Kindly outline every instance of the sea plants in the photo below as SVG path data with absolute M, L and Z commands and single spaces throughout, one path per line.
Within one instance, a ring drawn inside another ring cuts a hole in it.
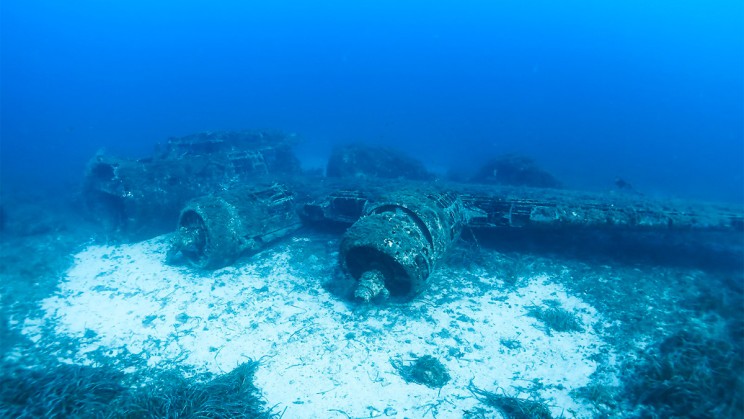
M 584 330 L 580 319 L 574 314 L 562 308 L 557 300 L 547 300 L 543 302 L 547 307 L 542 307 L 534 305 L 528 307 L 528 315 L 535 318 L 543 323 L 546 329 L 546 333 L 550 336 L 552 331 L 563 332 L 580 332 Z
M 248 362 L 240 365 L 232 371 L 206 381 L 185 378 L 182 374 L 176 371 L 162 375 L 151 385 L 118 400 L 116 416 L 123 414 L 130 417 L 204 418 L 267 418 L 272 416 L 264 410 L 264 405 L 251 381 L 258 364 L 254 362 Z
M 589 402 L 593 407 L 595 411 L 595 417 L 611 417 L 618 407 L 618 392 L 620 387 L 601 383 L 594 381 L 586 386 L 575 389 L 570 392 L 571 396 L 577 399 L 583 399 Z
M 412 363 L 405 365 L 399 361 L 391 360 L 391 364 L 396 369 L 406 382 L 412 382 L 424 385 L 431 388 L 436 389 L 443 387 L 446 383 L 450 381 L 451 377 L 446 368 L 437 358 L 429 355 L 425 355 L 415 359 Z
M 520 341 L 516 339 L 504 337 L 500 338 L 500 344 L 508 349 L 512 350 L 516 350 L 522 348 L 522 345 Z
M 5 363 L 0 366 L 0 417 L 84 417 L 120 418 L 149 417 L 180 418 L 269 418 L 275 416 L 266 409 L 252 381 L 258 363 L 250 362 L 242 364 L 230 372 L 219 376 L 203 375 L 187 379 L 179 370 L 162 373 L 155 373 L 146 377 L 131 377 L 110 366 L 95 367 L 54 363 L 50 364 L 40 368 L 28 368 L 15 364 Z
M 626 380 L 626 388 L 630 403 L 639 406 L 641 416 L 656 417 L 688 417 L 737 418 L 744 417 L 744 377 L 741 373 L 744 369 L 744 354 L 741 346 L 734 342 L 724 338 L 709 336 L 700 331 L 691 330 L 676 332 L 650 348 L 643 356 L 641 361 Z
M 544 401 L 536 397 L 530 398 L 522 398 L 507 395 L 505 391 L 501 390 L 502 394 L 491 392 L 478 388 L 472 384 L 468 388 L 478 400 L 487 406 L 497 409 L 505 419 L 552 419 L 551 413 Z
M 0 417 L 91 417 L 106 410 L 110 403 L 125 393 L 126 389 L 122 383 L 124 376 L 116 370 L 58 363 L 44 368 L 27 368 L 17 364 L 3 363 L 0 367 Z

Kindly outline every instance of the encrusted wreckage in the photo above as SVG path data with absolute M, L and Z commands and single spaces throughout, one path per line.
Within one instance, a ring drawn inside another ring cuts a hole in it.
M 94 157 L 88 165 L 83 188 L 83 195 L 91 214 L 112 233 L 123 239 L 134 240 L 141 239 L 164 233 L 172 229 L 184 204 L 191 199 L 208 194 L 226 190 L 238 185 L 264 180 L 277 174 L 295 174 L 300 172 L 299 162 L 292 152 L 293 138 L 277 133 L 255 132 L 200 133 L 180 138 L 172 138 L 149 158 L 139 159 L 123 159 L 101 154 Z
M 590 230 L 680 233 L 685 232 L 744 232 L 744 214 L 740 208 L 726 206 L 678 201 L 656 201 L 622 195 L 591 194 L 576 191 L 450 184 L 420 189 L 418 193 L 392 194 L 390 199 L 381 198 L 372 186 L 366 193 L 335 192 L 318 201 L 305 204 L 301 211 L 304 219 L 317 223 L 351 223 L 341 241 L 340 266 L 358 282 L 355 296 L 364 301 L 380 296 L 414 294 L 423 289 L 428 276 L 454 240 L 458 237 L 463 226 L 483 234 L 498 235 L 503 230 L 521 230 L 528 234 L 532 231 L 563 231 L 567 234 Z
M 301 224 L 295 209 L 293 196 L 285 186 L 277 184 L 266 186 L 239 186 L 223 192 L 194 199 L 187 204 L 181 212 L 172 245 L 167 256 L 168 261 L 173 262 L 180 254 L 194 267 L 206 269 L 219 268 L 233 263 L 239 256 L 257 252 L 276 239 L 283 237 L 299 228 Z
M 464 228 L 494 235 L 505 229 L 571 231 L 595 229 L 629 231 L 728 231 L 740 234 L 744 229 L 744 212 L 741 207 L 666 200 L 651 200 L 636 194 L 588 193 L 563 189 L 421 180 L 415 164 L 395 178 L 395 167 L 378 168 L 385 159 L 378 159 L 366 166 L 385 174 L 387 179 L 351 172 L 337 179 L 300 174 L 299 164 L 291 149 L 291 138 L 279 134 L 244 133 L 203 134 L 170 140 L 163 151 L 146 160 L 124 160 L 96 155 L 87 171 L 85 195 L 93 214 L 127 239 L 151 236 L 176 228 L 167 260 L 173 264 L 182 259 L 199 269 L 215 269 L 234 263 L 240 256 L 254 253 L 270 243 L 295 231 L 300 225 L 337 225 L 345 229 L 340 245 L 340 269 L 356 281 L 355 297 L 362 301 L 414 295 L 424 289 L 427 280 Z M 355 159 L 366 154 L 354 148 Z M 405 179 L 408 172 L 414 173 L 414 179 Z
M 685 231 L 690 230 L 726 231 L 744 231 L 744 211 L 735 205 L 714 204 L 673 200 L 654 200 L 634 195 L 599 193 L 566 190 L 445 183 L 438 183 L 435 189 L 453 192 L 462 200 L 466 214 L 466 227 L 473 229 L 562 229 L 566 230 L 586 228 L 604 229 Z M 324 198 L 308 203 L 300 210 L 303 217 L 315 223 L 329 222 L 350 223 L 362 216 L 364 206 L 375 200 L 380 186 L 369 184 L 366 193 L 353 193 L 347 189 L 330 193 Z
M 397 191 L 374 203 L 369 203 L 364 211 L 364 215 L 351 225 L 344 235 L 340 245 L 341 264 L 343 269 L 360 282 L 354 296 L 367 302 L 379 295 L 408 295 L 420 291 L 437 264 L 458 237 L 466 219 L 462 202 L 456 194 L 448 192 L 436 192 L 423 189 Z

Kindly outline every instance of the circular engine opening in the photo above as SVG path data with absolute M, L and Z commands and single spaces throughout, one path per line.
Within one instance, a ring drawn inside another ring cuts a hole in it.
M 411 295 L 413 286 L 411 278 L 406 271 L 393 257 L 378 250 L 372 247 L 364 246 L 359 246 L 351 249 L 346 253 L 345 260 L 345 264 L 349 272 L 357 281 L 365 271 L 378 270 L 385 276 L 385 286 L 392 297 L 403 297 Z

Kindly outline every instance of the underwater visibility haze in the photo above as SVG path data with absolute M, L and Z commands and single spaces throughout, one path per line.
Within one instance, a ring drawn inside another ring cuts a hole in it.
M 178 2 L 10 1 L 2 4 L 2 109 L 3 179 L 65 179 L 73 184 L 88 158 L 100 148 L 137 157 L 149 152 L 153 143 L 193 132 L 252 128 L 275 129 L 296 133 L 303 139 L 301 153 L 311 166 L 322 164 L 334 144 L 356 141 L 394 146 L 415 155 L 439 170 L 468 170 L 488 156 L 510 153 L 528 154 L 572 186 L 596 189 L 609 188 L 618 176 L 649 193 L 728 202 L 744 200 L 742 117 L 744 56 L 741 1 L 661 1 L 655 2 L 379 1 Z
M 7 0 L 0 2 L 0 417 L 436 418 L 667 417 L 738 418 L 744 415 L 744 3 L 740 1 L 324 1 L 177 1 Z

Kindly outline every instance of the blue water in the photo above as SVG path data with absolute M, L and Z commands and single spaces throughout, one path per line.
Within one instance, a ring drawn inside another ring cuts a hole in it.
M 86 161 L 100 148 L 125 156 L 149 155 L 156 141 L 206 130 L 270 128 L 297 133 L 304 141 L 297 149 L 307 167 L 322 165 L 333 144 L 352 141 L 392 145 L 417 156 L 436 171 L 474 167 L 488 157 L 507 152 L 526 153 L 570 187 L 608 190 L 618 175 L 646 194 L 732 202 L 744 202 L 744 7 L 741 1 L 438 1 L 84 1 L 3 0 L 1 4 L 1 178 L 3 187 L 75 187 L 81 180 Z

